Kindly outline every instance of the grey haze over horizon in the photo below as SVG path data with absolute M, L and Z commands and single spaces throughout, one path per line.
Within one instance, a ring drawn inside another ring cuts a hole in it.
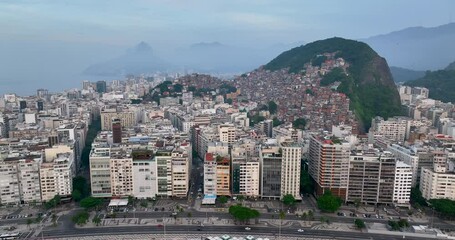
M 237 0 L 225 1 L 131 0 L 91 1 L 87 0 L 67 1 L 2 0 L 0 6 L 0 95 L 10 92 L 21 94 L 33 94 L 37 88 L 46 88 L 53 91 L 80 86 L 82 80 L 112 79 L 108 77 L 84 76 L 80 74 L 89 66 L 116 58 L 142 41 L 149 43 L 156 55 L 168 61 L 175 61 L 167 58 L 178 58 L 178 52 L 190 48 L 192 44 L 218 42 L 224 45 L 241 49 L 253 49 L 258 52 L 268 52 L 256 59 L 264 59 L 263 65 L 286 47 L 290 47 L 293 43 L 308 42 L 335 36 L 353 39 L 363 39 L 415 26 L 434 27 L 452 22 L 455 9 L 455 1 L 363 1 L 359 0 L 345 1 L 311 1 L 287 0 L 282 1 L 264 0 L 241 1 Z

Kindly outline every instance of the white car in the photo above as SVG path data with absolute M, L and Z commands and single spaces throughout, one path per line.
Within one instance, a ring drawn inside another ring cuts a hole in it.
M 301 233 L 304 232 L 304 231 L 305 230 L 301 229 L 296 230 Z
M 252 229 L 249 227 L 245 227 L 245 230 L 250 231 Z

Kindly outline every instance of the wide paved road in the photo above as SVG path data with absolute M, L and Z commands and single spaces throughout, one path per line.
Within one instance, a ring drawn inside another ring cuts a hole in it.
M 270 237 L 279 236 L 279 229 L 275 227 L 261 227 L 251 226 L 251 231 L 246 231 L 243 226 L 203 226 L 200 232 L 197 226 L 178 226 L 172 225 L 167 227 L 147 226 L 107 227 L 91 228 L 79 228 L 60 230 L 53 229 L 45 230 L 42 236 L 45 238 L 61 238 L 83 236 L 116 235 L 126 235 L 150 233 L 159 234 L 188 234 L 202 233 L 207 234 L 232 234 L 257 235 Z M 363 239 L 386 240 L 395 240 L 402 239 L 402 236 L 398 236 L 379 234 L 374 234 L 355 232 L 349 232 L 322 230 L 305 229 L 305 232 L 301 233 L 297 232 L 297 228 L 287 228 L 282 230 L 282 236 L 303 237 L 326 237 L 336 239 Z M 426 238 L 406 237 L 406 239 L 417 239 L 421 240 Z

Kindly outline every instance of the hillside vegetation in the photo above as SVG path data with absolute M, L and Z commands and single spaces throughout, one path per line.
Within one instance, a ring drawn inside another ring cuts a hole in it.
M 298 73 L 304 69 L 304 64 L 309 62 L 319 54 L 337 52 L 336 57 L 341 57 L 351 65 L 347 70 L 349 75 L 343 78 L 337 91 L 347 94 L 351 100 L 351 108 L 355 113 L 363 127 L 364 131 L 368 129 L 371 123 L 371 119 L 376 116 L 381 116 L 385 118 L 401 114 L 401 105 L 398 92 L 392 78 L 387 62 L 366 44 L 361 42 L 339 38 L 331 38 L 329 39 L 317 41 L 300 47 L 294 48 L 281 54 L 266 65 L 265 68 L 269 70 L 276 70 L 288 68 L 290 72 Z M 332 79 L 325 79 L 322 84 L 326 84 L 333 81 Z
M 427 71 L 424 77 L 416 80 L 406 82 L 405 85 L 412 86 L 424 87 L 429 89 L 429 97 L 433 99 L 439 100 L 445 102 L 450 102 L 455 103 L 455 70 L 440 70 L 436 71 Z

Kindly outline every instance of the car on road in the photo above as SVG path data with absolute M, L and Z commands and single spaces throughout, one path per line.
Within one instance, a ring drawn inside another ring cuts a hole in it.
M 301 233 L 301 232 L 305 232 L 303 231 L 305 230 L 301 229 L 296 230 Z
M 249 227 L 245 227 L 245 230 L 250 231 L 252 229 Z

